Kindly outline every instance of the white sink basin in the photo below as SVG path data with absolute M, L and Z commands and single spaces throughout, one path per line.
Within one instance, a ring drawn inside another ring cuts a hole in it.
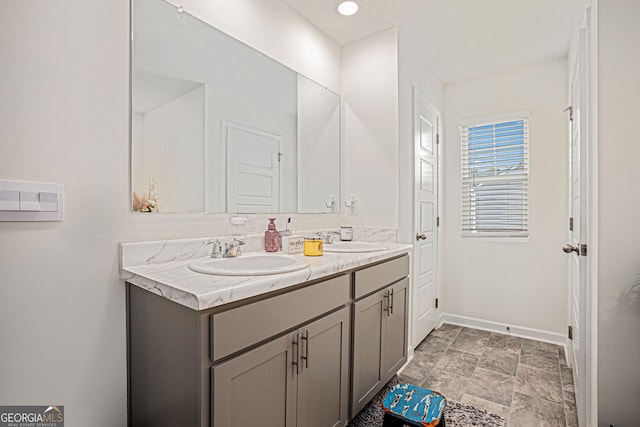
M 381 251 L 389 248 L 382 243 L 362 242 L 352 241 L 342 241 L 324 245 L 324 251 L 327 252 L 358 253 L 359 252 L 372 252 Z
M 302 258 L 281 254 L 244 254 L 240 256 L 229 258 L 214 258 L 198 259 L 193 261 L 189 264 L 189 268 L 193 271 L 206 274 L 230 276 L 248 276 L 278 274 L 299 270 L 305 268 L 309 265 Z

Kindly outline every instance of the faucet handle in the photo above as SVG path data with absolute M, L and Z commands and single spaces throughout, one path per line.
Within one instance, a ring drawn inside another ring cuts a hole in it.
M 211 258 L 217 258 L 222 257 L 223 253 L 223 248 L 221 242 L 217 239 L 211 239 L 204 243 L 207 245 L 212 245 Z
M 245 244 L 245 242 L 237 238 L 233 238 L 233 239 L 224 245 L 224 249 L 222 251 L 222 257 L 235 257 L 241 254 L 240 246 Z
M 224 253 L 223 257 L 235 257 L 241 254 L 240 246 L 245 244 L 245 242 L 240 240 L 236 238 L 233 238 L 232 240 L 225 245 Z

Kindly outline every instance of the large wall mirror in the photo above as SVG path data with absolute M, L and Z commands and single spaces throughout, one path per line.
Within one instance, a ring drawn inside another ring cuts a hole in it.
M 132 0 L 132 49 L 131 168 L 132 210 L 136 212 L 193 213 L 199 212 L 214 213 L 338 213 L 340 196 L 340 101 L 338 95 L 211 26 L 187 12 L 163 0 Z

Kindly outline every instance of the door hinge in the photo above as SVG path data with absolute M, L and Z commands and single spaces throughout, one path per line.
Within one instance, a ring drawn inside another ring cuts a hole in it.
M 575 218 L 571 217 L 569 219 L 569 230 L 572 231 L 573 231 L 574 227 L 574 219 Z
M 569 325 L 568 328 L 568 339 L 571 340 L 573 339 L 573 335 L 572 326 Z
M 439 305 L 439 300 L 437 297 L 435 300 L 435 308 L 437 309 Z
M 579 244 L 580 252 L 580 256 L 587 256 L 587 245 L 585 244 L 581 244 L 580 246 Z
M 439 144 L 440 142 L 439 134 L 436 134 L 436 144 Z
M 436 226 L 439 227 L 440 225 L 440 217 L 438 216 L 436 220 Z

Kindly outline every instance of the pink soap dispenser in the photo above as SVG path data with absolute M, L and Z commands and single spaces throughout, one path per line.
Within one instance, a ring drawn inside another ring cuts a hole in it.
M 277 252 L 279 249 L 279 234 L 276 228 L 275 222 L 275 218 L 269 218 L 270 223 L 268 224 L 268 228 L 265 232 L 264 241 L 264 247 L 266 252 Z

